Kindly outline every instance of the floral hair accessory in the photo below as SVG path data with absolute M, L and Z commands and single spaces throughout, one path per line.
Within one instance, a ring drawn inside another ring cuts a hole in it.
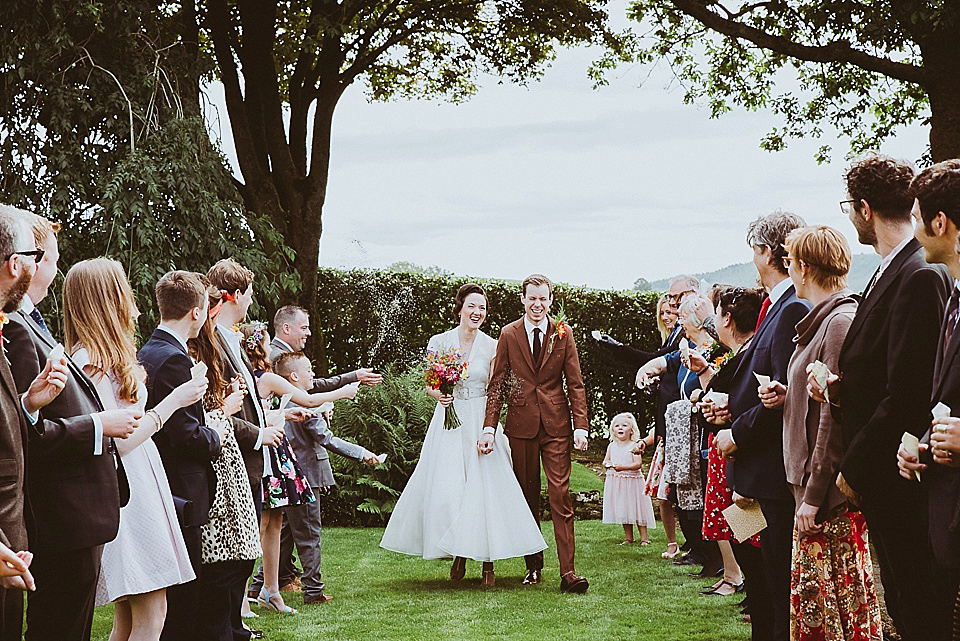
M 263 342 L 267 329 L 267 325 L 262 321 L 253 321 L 250 323 L 253 327 L 253 331 L 250 336 L 245 339 L 245 344 L 248 349 L 254 349 Z

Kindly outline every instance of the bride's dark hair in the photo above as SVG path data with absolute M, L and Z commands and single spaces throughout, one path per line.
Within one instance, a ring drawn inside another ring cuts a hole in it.
M 466 297 L 475 293 L 483 296 L 486 301 L 487 298 L 486 293 L 479 285 L 472 283 L 467 283 L 460 287 L 456 295 L 453 308 L 453 317 L 459 320 L 459 316 L 464 304 Z

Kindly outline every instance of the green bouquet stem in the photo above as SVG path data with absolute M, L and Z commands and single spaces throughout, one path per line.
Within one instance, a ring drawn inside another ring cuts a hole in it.
M 461 425 L 461 421 L 456 412 L 454 404 L 452 403 L 447 407 L 445 408 L 444 429 L 449 430 L 458 429 Z M 443 395 L 453 395 L 453 385 L 441 385 L 439 389 Z

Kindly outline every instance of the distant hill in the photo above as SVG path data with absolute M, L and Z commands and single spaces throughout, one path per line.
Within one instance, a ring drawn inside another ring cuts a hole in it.
M 757 274 L 756 269 L 752 262 L 729 265 L 713 272 L 693 274 L 709 284 L 720 283 L 747 287 L 755 286 Z M 849 287 L 856 292 L 862 291 L 879 265 L 880 259 L 876 253 L 854 255 L 848 281 Z M 670 278 L 649 282 L 650 288 L 657 291 L 664 291 L 668 288 Z

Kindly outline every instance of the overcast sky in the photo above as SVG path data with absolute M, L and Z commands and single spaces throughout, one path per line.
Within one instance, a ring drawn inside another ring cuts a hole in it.
M 873 251 L 859 246 L 851 224 L 840 213 L 838 201 L 844 198 L 845 142 L 830 140 L 792 141 L 786 151 L 773 154 L 759 149 L 760 138 L 778 121 L 771 113 L 735 111 L 713 121 L 706 106 L 683 105 L 683 95 L 666 66 L 619 69 L 608 86 L 595 91 L 585 73 L 596 52 L 563 51 L 541 82 L 522 87 L 484 78 L 477 96 L 460 106 L 434 102 L 367 103 L 361 85 L 348 88 L 335 114 L 330 177 L 321 245 L 322 266 L 383 267 L 398 261 L 437 266 L 462 275 L 519 279 L 536 270 L 558 281 L 604 288 L 629 288 L 638 277 L 654 280 L 682 272 L 705 272 L 751 258 L 744 241 L 746 226 L 756 217 L 781 208 L 801 215 L 808 223 L 831 224 L 846 234 L 855 252 Z M 922 156 L 927 144 L 927 129 L 917 126 L 901 133 L 880 151 L 912 161 Z M 817 165 L 812 154 L 823 143 L 834 144 L 835 158 L 830 165 Z M 225 134 L 224 152 L 232 156 L 232 143 Z

